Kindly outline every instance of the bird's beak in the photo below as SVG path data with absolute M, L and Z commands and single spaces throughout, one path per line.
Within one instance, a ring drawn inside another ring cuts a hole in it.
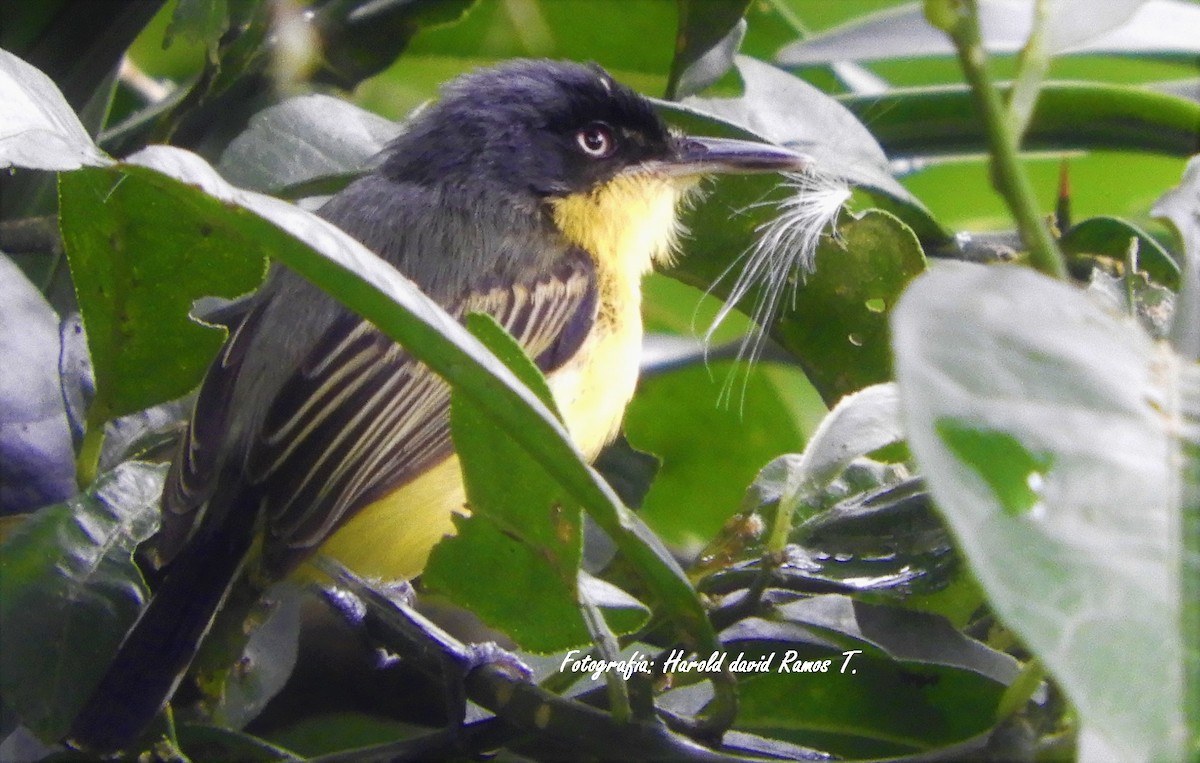
M 771 144 L 732 139 L 687 136 L 681 139 L 676 157 L 665 162 L 663 167 L 669 174 L 686 176 L 722 173 L 738 174 L 776 172 L 804 172 L 814 164 L 811 157 Z

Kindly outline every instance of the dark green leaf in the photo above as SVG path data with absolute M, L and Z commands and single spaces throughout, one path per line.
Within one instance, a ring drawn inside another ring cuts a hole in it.
M 1118 262 L 1124 262 L 1132 238 L 1138 241 L 1138 266 L 1156 282 L 1173 290 L 1178 290 L 1180 283 L 1180 267 L 1159 243 L 1138 227 L 1126 221 L 1111 217 L 1094 217 L 1074 225 L 1061 236 L 1059 244 L 1065 254 L 1073 256 L 1087 255 L 1107 257 Z
M 891 359 L 888 347 L 887 316 L 910 279 L 926 269 L 925 258 L 910 229 L 888 213 L 869 210 L 839 226 L 838 239 L 824 239 L 818 250 L 816 269 L 797 292 L 794 310 L 785 310 L 771 330 L 772 337 L 796 356 L 828 405 L 852 391 L 887 380 L 891 374 Z
M 299 760 L 299 756 L 275 744 L 245 733 L 222 727 L 188 724 L 181 724 L 178 728 L 178 742 L 181 749 L 193 760 L 235 760 L 244 763 L 262 763 Z
M 891 385 L 877 385 L 845 397 L 825 418 L 805 447 L 803 454 L 778 457 L 761 470 L 743 498 L 739 515 L 728 524 L 701 557 L 701 567 L 748 559 L 763 552 L 761 532 L 752 537 L 747 535 L 746 528 L 756 525 L 773 526 L 776 521 L 772 516 L 781 506 L 796 515 L 787 519 L 787 524 L 808 518 L 819 509 L 830 485 L 855 459 L 894 442 L 900 437 L 895 388 Z
M 336 1 L 323 3 L 315 14 L 312 22 L 321 35 L 323 66 L 316 78 L 348 89 L 387 68 L 405 49 L 414 35 L 424 27 L 445 24 L 458 20 L 471 8 L 476 0 L 378 0 L 368 3 Z
M 89 492 L 65 503 L 47 507 L 24 521 L 0 547 L 0 692 L 27 725 L 48 740 L 59 739 L 97 682 L 118 644 L 139 613 L 148 593 L 132 557 L 134 547 L 158 529 L 158 500 L 166 467 L 129 462 L 102 476 Z
M 271 734 L 271 741 L 306 757 L 311 757 L 383 744 L 415 736 L 429 730 L 421 727 L 416 727 L 397 721 L 359 712 L 340 713 L 320 715 L 299 720 L 295 723 Z
M 770 620 L 746 619 L 721 633 L 731 660 L 741 652 L 749 660 L 771 659 L 768 671 L 740 674 L 741 701 L 738 727 L 853 756 L 901 753 L 929 749 L 966 740 L 993 726 L 995 709 L 1005 686 L 1017 675 L 1016 661 L 960 634 L 942 618 L 892 608 L 861 604 L 843 596 L 827 595 L 780 604 Z
M 1175 156 L 1187 156 L 1197 151 L 1196 125 L 1200 122 L 1200 102 L 1140 88 L 1091 82 L 1049 82 L 1044 83 L 1022 143 L 1024 148 L 1036 150 L 1106 149 L 1151 151 Z M 968 87 L 955 84 L 901 89 L 867 96 L 851 96 L 838 99 L 853 113 L 870 124 L 873 133 L 891 157 L 952 155 L 987 151 L 987 136 Z
M 222 35 L 228 30 L 230 22 L 228 0 L 178 0 L 163 42 L 164 47 L 171 45 L 174 37 L 178 36 L 189 42 L 203 43 L 210 51 L 215 51 Z
M 1176 529 L 1180 496 L 1169 486 L 1180 483 L 1182 414 L 1171 404 L 1187 386 L 1167 348 L 1152 342 L 1134 323 L 1102 310 L 1072 287 L 1020 267 L 943 266 L 915 281 L 898 306 L 894 318 L 897 375 L 910 445 L 935 497 L 997 613 L 1041 659 L 1076 706 L 1086 728 L 1120 757 L 1181 758 L 1182 647 L 1178 628 L 1181 550 Z M 953 431 L 984 431 L 970 448 L 937 424 L 953 420 Z M 1011 468 L 999 469 L 991 458 L 1006 457 Z

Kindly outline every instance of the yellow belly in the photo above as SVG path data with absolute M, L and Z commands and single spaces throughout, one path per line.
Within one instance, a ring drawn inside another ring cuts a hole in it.
M 320 553 L 333 557 L 361 576 L 388 580 L 413 578 L 421 572 L 434 545 L 454 530 L 451 517 L 456 512 L 465 513 L 465 493 L 457 456 L 451 456 L 408 484 L 364 508 L 332 535 L 321 547 Z

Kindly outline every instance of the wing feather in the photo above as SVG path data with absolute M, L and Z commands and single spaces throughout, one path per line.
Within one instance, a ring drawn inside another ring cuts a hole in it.
M 269 522 L 268 563 L 285 569 L 304 557 L 361 508 L 401 486 L 451 453 L 448 384 L 375 328 L 348 313 L 338 318 L 313 348 L 296 374 L 286 382 L 265 414 L 261 431 L 247 454 L 244 475 L 266 495 Z M 488 313 L 510 332 L 545 373 L 555 369 L 575 354 L 596 318 L 597 294 L 594 266 L 585 252 L 572 252 L 554 271 L 521 283 L 496 286 L 467 296 L 449 310 L 459 320 L 472 311 Z

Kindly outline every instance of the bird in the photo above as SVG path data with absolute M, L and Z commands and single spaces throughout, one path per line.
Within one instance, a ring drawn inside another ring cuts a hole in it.
M 671 262 L 682 234 L 680 212 L 703 178 L 718 173 L 799 172 L 809 166 L 807 157 L 768 143 L 686 135 L 667 125 L 647 99 L 593 64 L 523 58 L 462 75 L 443 86 L 438 100 L 414 115 L 366 173 L 333 196 L 316 212 L 399 270 L 455 318 L 486 312 L 508 331 L 543 373 L 569 435 L 581 453 L 590 460 L 616 435 L 637 381 L 641 339 L 641 279 L 656 265 Z M 120 751 L 137 740 L 170 699 L 237 580 L 268 582 L 296 573 L 318 550 L 366 578 L 409 579 L 419 575 L 435 543 L 454 532 L 453 516 L 466 512 L 463 482 L 449 431 L 449 385 L 382 332 L 293 271 L 273 263 L 262 288 L 229 320 L 229 335 L 204 378 L 162 491 L 162 527 L 140 552 L 158 581 L 148 604 L 125 638 L 98 686 L 76 716 L 65 741 L 74 748 L 94 752 Z

